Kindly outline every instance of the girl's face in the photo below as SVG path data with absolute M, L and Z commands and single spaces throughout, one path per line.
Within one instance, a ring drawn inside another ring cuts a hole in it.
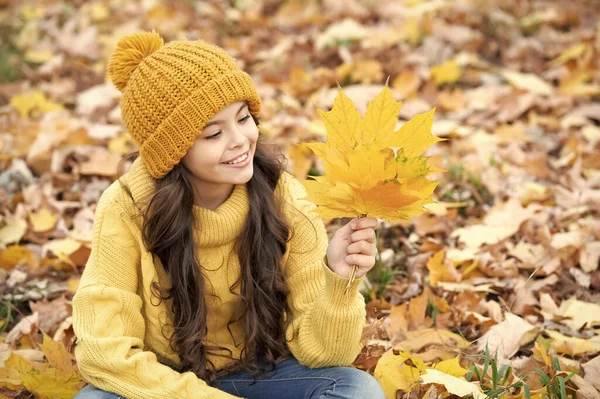
M 200 197 L 215 198 L 232 189 L 233 185 L 247 183 L 253 175 L 253 158 L 259 133 L 258 128 L 251 115 L 245 101 L 239 101 L 228 105 L 218 112 L 205 126 L 193 145 L 181 160 L 196 178 L 195 184 Z M 236 159 L 239 163 L 235 165 L 225 163 Z

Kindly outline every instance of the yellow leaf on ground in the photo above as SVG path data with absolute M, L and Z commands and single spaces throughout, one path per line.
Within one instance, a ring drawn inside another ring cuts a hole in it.
M 7 270 L 12 270 L 17 264 L 25 263 L 29 265 L 33 265 L 34 260 L 32 252 L 29 248 L 19 245 L 12 245 L 5 250 L 0 253 L 0 268 Z
M 529 91 L 533 93 L 544 95 L 552 95 L 555 89 L 550 84 L 533 74 L 529 74 L 512 71 L 513 70 L 504 69 L 500 71 L 500 75 L 506 79 L 509 83 L 518 88 Z
M 48 49 L 40 50 L 32 49 L 28 49 L 24 55 L 24 59 L 28 61 L 28 62 L 40 64 L 44 63 L 50 60 L 54 55 L 52 51 Z
M 423 38 L 423 30 L 419 19 L 415 18 L 407 18 L 402 25 L 402 33 L 405 40 L 412 45 L 416 46 L 420 44 Z
M 24 219 L 17 217 L 11 217 L 6 217 L 5 222 L 6 224 L 0 228 L 0 246 L 14 243 L 18 243 L 25 234 L 27 230 L 27 223 Z
M 533 355 L 539 359 L 543 361 L 546 366 L 551 366 L 552 362 L 552 359 L 549 353 L 551 346 L 551 341 L 544 339 L 541 335 L 537 338 L 532 351 Z
M 346 42 L 351 41 L 356 41 L 369 36 L 370 30 L 357 22 L 354 19 L 346 18 L 341 21 L 336 22 L 328 26 L 326 30 L 317 37 L 315 41 L 315 49 L 319 51 L 332 46 L 336 46 L 338 42 L 342 41 Z M 297 3 L 301 4 L 300 9 L 304 10 L 306 7 L 304 1 L 303 1 Z M 296 13 L 293 19 L 297 18 L 298 13 Z
M 365 84 L 370 84 L 376 82 L 380 82 L 383 78 L 383 71 L 381 63 L 377 60 L 373 59 L 363 60 L 356 62 L 353 66 L 351 75 L 353 80 Z
M 585 325 L 589 328 L 600 325 L 600 304 L 590 303 L 577 300 L 574 296 L 562 302 L 559 308 L 560 315 L 571 318 L 566 320 L 562 320 L 561 322 L 575 330 L 578 330 Z
M 420 380 L 422 384 L 428 384 L 432 383 L 436 384 L 443 385 L 449 393 L 456 395 L 459 397 L 465 397 L 469 395 L 472 395 L 474 399 L 485 399 L 486 395 L 482 392 L 476 384 L 454 376 L 447 374 L 435 369 L 429 369 L 421 376 Z
M 33 372 L 21 376 L 24 386 L 30 391 L 44 397 L 57 398 L 71 398 L 77 394 L 84 384 L 82 380 L 77 375 L 73 374 L 63 378 L 56 375 L 57 369 L 50 368 L 43 371 L 34 370 Z
M 10 104 L 18 110 L 22 118 L 27 118 L 32 110 L 36 110 L 44 113 L 54 111 L 60 111 L 64 109 L 62 105 L 47 99 L 42 91 L 32 91 L 14 96 L 10 99 Z
M 82 247 L 82 243 L 68 238 L 65 239 L 58 239 L 50 241 L 42 247 L 42 256 L 45 257 L 48 250 L 49 251 L 58 256 L 60 254 L 68 256 L 74 253 Z
M 8 365 L 4 364 L 0 369 L 0 387 L 16 388 L 21 385 L 21 376 L 18 370 L 11 364 Z
M 594 75 L 592 72 L 584 70 L 574 71 L 571 75 L 566 76 L 560 81 L 559 90 L 561 94 L 576 96 L 592 96 L 600 94 L 600 85 L 587 82 L 593 81 Z
M 461 75 L 462 71 L 456 60 L 450 60 L 442 64 L 434 66 L 430 70 L 430 75 L 435 81 L 437 85 L 441 85 L 445 83 L 455 83 Z
M 26 21 L 33 20 L 42 19 L 45 14 L 45 7 L 38 5 L 24 5 L 20 7 L 20 11 L 22 16 Z
M 444 256 L 446 250 L 442 249 L 429 259 L 426 266 L 430 273 L 429 278 L 430 284 L 435 287 L 439 281 L 450 282 L 457 282 L 461 280 L 461 276 L 454 265 L 449 262 L 444 262 Z
M 566 336 L 556 331 L 548 330 L 544 332 L 552 339 L 554 347 L 555 346 L 558 353 L 574 356 L 593 355 L 599 352 L 600 348 L 595 346 L 592 341 L 584 339 Z
M 44 206 L 38 210 L 29 214 L 29 218 L 34 232 L 46 232 L 54 228 L 59 218 L 46 207 Z
M 460 241 L 464 243 L 467 247 L 476 249 L 485 244 L 495 244 L 502 240 L 507 238 L 518 232 L 520 227 L 523 222 L 533 217 L 536 211 L 540 208 L 538 204 L 532 204 L 525 208 L 521 205 L 520 199 L 512 198 L 504 203 L 498 203 L 488 212 L 484 219 L 482 224 L 476 224 L 454 230 L 451 234 L 452 237 L 458 236 Z
M 374 371 L 374 376 L 380 383 L 388 399 L 395 399 L 397 390 L 401 390 L 405 392 L 409 391 L 418 381 L 421 374 L 425 369 L 423 361 L 419 358 L 405 351 L 395 352 L 395 349 L 390 349 L 380 358 Z
M 438 363 L 434 367 L 434 369 L 438 370 L 444 373 L 457 377 L 463 377 L 467 374 L 468 370 L 460 366 L 459 359 L 458 356 L 451 359 L 444 360 Z
M 19 373 L 23 385 L 31 392 L 44 397 L 72 398 L 82 387 L 84 383 L 75 371 L 64 374 L 64 370 L 60 371 L 47 363 L 31 363 L 23 357 L 13 352 L 5 362 L 5 367 L 11 368 Z M 51 353 L 51 359 L 56 360 L 56 356 Z
M 75 293 L 77 290 L 79 286 L 80 282 L 80 278 L 76 278 L 72 277 L 67 281 L 68 286 L 67 287 L 67 291 Z
M 586 43 L 581 43 L 572 46 L 566 50 L 557 57 L 550 62 L 550 66 L 555 67 L 562 65 L 567 62 L 571 60 L 579 58 L 586 51 L 587 47 Z
M 401 98 L 407 98 L 414 94 L 417 91 L 421 84 L 421 80 L 418 74 L 411 70 L 406 70 L 397 75 L 396 77 L 392 82 L 392 86 L 399 94 Z
M 50 366 L 56 369 L 56 375 L 59 379 L 76 373 L 76 369 L 73 357 L 61 342 L 54 341 L 51 337 L 44 333 L 43 334 L 43 342 L 40 347 L 47 359 Z

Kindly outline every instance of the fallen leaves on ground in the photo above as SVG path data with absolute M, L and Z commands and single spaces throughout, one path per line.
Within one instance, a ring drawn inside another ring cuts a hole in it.
M 0 9 L 6 40 L 0 44 L 0 249 L 0 395 L 71 398 L 81 385 L 71 356 L 75 344 L 69 304 L 89 255 L 94 211 L 101 193 L 114 181 L 121 156 L 138 149 L 120 121 L 119 92 L 106 77 L 106 62 L 120 36 L 141 29 L 155 29 L 167 40 L 202 38 L 225 47 L 254 78 L 263 101 L 260 130 L 288 156 L 288 169 L 300 179 L 325 174 L 328 164 L 298 145 L 312 141 L 316 150 L 333 136 L 319 115 L 333 106 L 340 87 L 357 109 L 353 117 L 365 118 L 370 103 L 389 81 L 389 97 L 402 105 L 389 121 L 392 132 L 412 131 L 415 123 L 426 120 L 436 143 L 395 142 L 407 158 L 425 156 L 440 182 L 431 194 L 436 203 L 427 207 L 428 213 L 404 221 L 379 223 L 377 264 L 361 288 L 367 302 L 368 317 L 363 336 L 364 348 L 353 365 L 378 376 L 389 398 L 453 397 L 495 395 L 505 398 L 522 398 L 527 386 L 531 398 L 577 394 L 581 398 L 599 397 L 600 263 L 600 95 L 598 6 L 592 1 L 460 1 L 428 0 L 268 1 L 203 2 L 131 1 L 126 6 L 115 1 L 73 2 L 53 0 L 43 2 L 9 1 Z M 327 218 L 330 234 L 345 221 Z M 369 183 L 369 170 L 357 169 L 355 174 Z M 389 203 L 390 212 L 403 204 Z

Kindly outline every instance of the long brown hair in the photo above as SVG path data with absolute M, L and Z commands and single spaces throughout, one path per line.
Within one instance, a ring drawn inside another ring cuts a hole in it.
M 241 275 L 232 288 L 241 284 L 240 290 L 243 312 L 236 320 L 230 320 L 229 325 L 243 318 L 245 337 L 240 361 L 226 371 L 241 370 L 248 371 L 255 377 L 266 372 L 258 363 L 265 362 L 272 367 L 290 356 L 285 335 L 289 311 L 287 300 L 288 291 L 280 262 L 285 251 L 290 229 L 282 215 L 281 204 L 275 193 L 275 188 L 284 169 L 282 155 L 274 155 L 273 151 L 268 149 L 263 135 L 259 134 L 254 159 L 254 175 L 247 184 L 249 204 L 249 213 L 241 235 L 237 238 L 234 247 L 241 265 Z M 155 191 L 143 214 L 142 235 L 147 250 L 159 258 L 172 283 L 171 289 L 164 289 L 154 282 L 151 290 L 160 300 L 172 299 L 173 325 L 174 331 L 169 340 L 171 349 L 178 353 L 181 361 L 177 371 L 192 371 L 200 378 L 213 384 L 217 374 L 213 363 L 206 358 L 209 354 L 233 359 L 231 349 L 207 345 L 201 342 L 207 333 L 207 310 L 205 300 L 205 280 L 196 253 L 193 237 L 194 229 L 203 229 L 194 223 L 193 207 L 194 201 L 191 173 L 181 161 L 163 179 L 154 179 Z M 119 171 L 124 161 L 134 161 L 139 155 L 138 151 L 125 156 L 119 165 Z M 228 351 L 229 355 L 215 353 L 222 350 Z M 255 124 L 259 124 L 258 118 L 252 114 Z M 124 189 L 131 195 L 130 190 L 121 182 Z

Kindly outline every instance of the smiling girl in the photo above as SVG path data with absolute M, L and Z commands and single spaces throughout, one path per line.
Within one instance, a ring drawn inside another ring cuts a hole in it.
M 107 68 L 114 85 L 122 92 L 121 110 L 124 124 L 141 148 L 126 160 L 134 160 L 128 171 L 103 192 L 96 209 L 91 253 L 73 301 L 73 325 L 77 340 L 75 354 L 80 372 L 88 384 L 75 399 L 104 398 L 154 399 L 179 398 L 385 398 L 379 383 L 367 373 L 350 366 L 361 350 L 360 339 L 365 318 L 365 306 L 359 287 L 365 273 L 374 266 L 376 250 L 374 230 L 379 222 L 373 218 L 356 218 L 338 230 L 329 243 L 323 221 L 317 216 L 302 184 L 284 169 L 281 157 L 269 152 L 258 129 L 261 102 L 250 76 L 236 66 L 235 60 L 222 49 L 201 40 L 164 42 L 156 32 L 141 32 L 121 38 Z M 361 267 L 350 289 L 351 301 L 347 307 L 343 293 L 353 264 Z

